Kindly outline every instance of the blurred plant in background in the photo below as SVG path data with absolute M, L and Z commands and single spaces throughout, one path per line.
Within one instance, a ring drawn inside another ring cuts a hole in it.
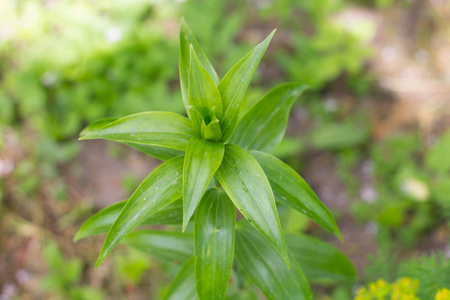
M 415 258 L 411 258 L 400 261 L 390 253 L 380 253 L 375 257 L 371 258 L 372 263 L 367 266 L 365 274 L 366 282 L 380 280 L 383 282 L 392 282 L 396 281 L 406 283 L 400 278 L 409 278 L 408 282 L 414 286 L 411 290 L 418 299 L 433 299 L 441 289 L 450 289 L 450 262 L 446 256 L 442 253 L 427 255 Z
M 62 253 L 55 242 L 51 241 L 46 243 L 43 250 L 44 257 L 49 269 L 46 275 L 42 279 L 40 285 L 43 292 L 48 292 L 60 299 L 87 300 L 99 300 L 104 298 L 104 293 L 101 291 L 92 289 L 88 286 L 80 286 L 78 285 L 83 275 L 82 269 L 83 267 L 83 262 L 79 259 L 74 258 L 67 260 Z
M 449 176 L 450 168 L 447 162 L 450 145 L 449 132 L 441 136 L 431 147 L 427 147 L 421 139 L 418 132 L 391 136 L 379 143 L 371 146 L 370 150 L 352 154 L 355 159 L 348 165 L 341 165 L 343 169 L 341 173 L 347 182 L 350 189 L 356 197 L 360 196 L 363 201 L 355 201 L 352 206 L 352 211 L 357 219 L 364 222 L 376 222 L 380 245 L 388 248 L 399 240 L 398 244 L 406 248 L 415 246 L 420 241 L 419 237 L 426 235 L 431 229 L 441 226 L 447 226 L 450 211 L 449 186 Z M 362 184 L 351 178 L 351 172 L 362 160 L 365 164 L 370 178 L 369 182 Z
M 4 3 L 2 11 L 3 26 L 8 25 L 1 48 L 2 62 L 1 94 L 2 124 L 23 126 L 39 133 L 44 137 L 60 141 L 69 140 L 84 125 L 94 119 L 106 116 L 119 117 L 147 109 L 179 112 L 183 109 L 177 100 L 181 95 L 172 88 L 177 82 L 176 39 L 178 18 L 183 16 L 190 20 L 201 41 L 214 41 L 205 43 L 205 51 L 220 62 L 219 71 L 227 70 L 248 48 L 245 42 L 231 43 L 236 39 L 235 32 L 252 22 L 263 21 L 269 13 L 272 18 L 280 16 L 280 22 L 290 29 L 294 43 L 286 45 L 281 40 L 276 51 L 276 58 L 287 63 L 285 70 L 288 77 L 294 80 L 308 83 L 317 90 L 346 72 L 351 74 L 360 72 L 368 52 L 352 35 L 330 20 L 331 13 L 340 7 L 323 0 L 306 5 L 300 5 L 288 2 L 255 9 L 238 1 L 226 3 L 219 1 L 189 1 L 178 5 L 172 2 L 152 4 L 140 1 L 115 1 L 77 2 L 66 0 L 42 4 L 36 0 Z M 219 16 L 228 9 L 231 17 L 223 20 Z M 296 61 L 322 65 L 297 65 L 290 63 Z M 287 12 L 286 7 L 298 8 L 298 13 Z M 298 15 L 310 16 L 308 20 L 299 21 Z M 307 28 L 314 28 L 315 34 L 307 33 Z M 299 75 L 292 76 L 292 72 L 305 72 Z M 330 72 L 321 76 L 317 71 Z M 287 52 L 286 46 L 294 47 Z M 356 56 L 352 51 L 362 54 Z
M 401 278 L 394 283 L 390 284 L 381 279 L 375 282 L 369 284 L 367 288 L 363 287 L 358 290 L 356 294 L 355 300 L 375 300 L 382 299 L 415 300 L 426 299 L 443 300 L 450 299 L 450 290 L 445 288 L 438 289 L 435 294 L 434 298 L 426 297 L 428 298 L 418 298 L 416 292 L 419 286 L 419 281 L 408 278 Z

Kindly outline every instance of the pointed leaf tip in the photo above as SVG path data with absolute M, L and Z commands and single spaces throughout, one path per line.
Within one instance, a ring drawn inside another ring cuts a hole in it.
M 206 70 L 209 74 L 215 83 L 215 84 L 219 84 L 219 79 L 216 72 L 198 43 L 194 36 L 193 32 L 189 27 L 184 19 L 181 20 L 180 37 L 179 68 L 180 82 L 182 94 L 183 101 L 185 106 L 189 104 L 188 99 L 188 79 L 189 75 L 190 63 L 190 50 L 189 50 L 191 43 L 194 48 L 197 55 L 202 65 Z M 187 111 L 188 116 L 190 111 Z
M 258 45 L 250 51 L 232 67 L 219 83 L 218 88 L 222 98 L 223 110 L 223 118 L 221 125 L 224 141 L 227 141 L 233 133 L 236 127 L 238 120 L 242 102 L 248 86 L 256 69 L 260 62 L 275 32 L 273 30 L 272 33 Z
M 222 116 L 222 102 L 220 94 L 215 82 L 211 76 L 202 64 L 194 47 L 193 44 L 190 44 L 190 65 L 188 81 L 188 104 L 191 106 L 196 106 L 205 107 L 210 110 L 215 112 L 218 119 L 221 120 Z
M 81 239 L 80 232 L 78 231 L 74 236 L 72 240 L 73 243 L 75 243 Z
M 279 202 L 296 210 L 305 215 L 327 230 L 335 234 L 338 238 L 342 238 L 333 216 L 324 204 L 320 200 L 302 177 L 294 170 L 286 164 L 277 158 L 267 153 L 253 150 L 250 152 L 263 169 L 270 183 L 275 199 Z
M 343 242 L 343 238 L 341 233 L 339 229 L 337 227 L 337 231 L 333 233 L 338 237 L 339 241 L 340 239 L 341 245 Z
M 94 268 L 97 269 L 100 265 L 106 258 L 106 256 L 99 256 L 96 261 Z

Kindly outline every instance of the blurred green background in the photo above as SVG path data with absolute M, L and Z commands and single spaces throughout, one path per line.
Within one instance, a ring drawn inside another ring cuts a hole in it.
M 358 282 L 315 284 L 313 288 L 317 299 L 352 300 L 354 287 L 381 278 L 392 283 L 401 276 L 420 280 L 420 299 L 428 299 L 438 287 L 450 287 L 450 34 L 450 4 L 443 0 L 353 0 L 249 0 L 245 1 L 193 0 L 113 0 L 80 1 L 60 0 L 5 0 L 0 5 L 0 299 L 160 299 L 178 267 L 130 248 L 122 247 L 98 270 L 92 269 L 103 238 L 72 242 L 72 238 L 81 223 L 95 211 L 126 198 L 159 162 L 134 150 L 102 141 L 77 142 L 81 128 L 100 117 L 119 117 L 147 110 L 165 110 L 183 113 L 178 76 L 178 31 L 181 18 L 186 20 L 221 77 L 241 57 L 276 27 L 277 31 L 246 95 L 245 107 L 249 107 L 271 88 L 282 82 L 297 81 L 306 83 L 311 87 L 293 109 L 286 138 L 275 153 L 298 170 L 336 217 L 344 239 L 341 244 L 301 215 L 291 210 L 280 210 L 284 232 L 304 232 L 323 238 L 341 249 L 351 260 L 359 272 Z

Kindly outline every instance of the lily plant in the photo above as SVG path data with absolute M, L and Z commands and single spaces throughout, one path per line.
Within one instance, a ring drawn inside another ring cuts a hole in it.
M 241 59 L 220 79 L 186 23 L 182 21 L 180 33 L 180 77 L 182 96 L 185 105 L 187 117 L 170 112 L 149 111 L 131 115 L 120 119 L 103 119 L 93 123 L 82 132 L 80 140 L 103 139 L 116 141 L 131 146 L 164 162 L 149 174 L 127 201 L 120 202 L 97 213 L 84 223 L 75 237 L 75 241 L 96 234 L 108 233 L 95 266 L 99 267 L 120 241 L 184 265 L 163 299 L 226 299 L 231 292 L 226 289 L 235 273 L 244 274 L 269 299 L 312 299 L 312 293 L 302 268 L 314 269 L 314 264 L 304 258 L 305 253 L 319 257 L 328 254 L 328 264 L 332 270 L 341 262 L 346 276 L 355 276 L 354 269 L 342 254 L 324 243 L 305 236 L 283 235 L 276 203 L 292 208 L 305 215 L 327 230 L 342 239 L 333 216 L 299 174 L 286 164 L 271 154 L 283 138 L 292 105 L 307 86 L 297 83 L 288 83 L 275 87 L 244 113 L 241 109 L 245 93 L 255 71 L 264 54 L 275 31 Z M 184 233 L 150 230 L 132 231 L 140 225 L 162 225 L 179 223 Z M 184 232 L 193 221 L 193 228 Z M 319 249 L 330 249 L 325 253 Z

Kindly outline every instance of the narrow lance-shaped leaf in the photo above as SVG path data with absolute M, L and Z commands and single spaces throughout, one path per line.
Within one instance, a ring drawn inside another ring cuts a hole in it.
M 84 222 L 74 237 L 75 242 L 86 237 L 107 233 L 114 222 L 116 220 L 127 201 L 122 201 L 103 209 L 90 217 L 89 219 Z M 182 223 L 182 214 L 183 208 L 181 199 L 171 204 L 164 207 L 151 216 L 147 219 L 143 221 L 140 225 L 173 225 Z
M 210 182 L 220 165 L 224 154 L 224 145 L 196 138 L 192 138 L 186 150 L 186 154 L 184 159 L 183 178 L 183 231 L 184 231 L 197 206 L 206 190 Z
M 181 88 L 183 101 L 186 108 L 189 104 L 188 97 L 188 88 L 190 65 L 190 45 L 192 45 L 202 65 L 207 71 L 210 75 L 216 85 L 220 82 L 216 72 L 203 51 L 196 40 L 191 30 L 183 19 L 181 22 L 180 37 L 180 55 L 179 59 L 180 79 Z M 189 111 L 186 112 L 189 114 Z
M 318 224 L 327 230 L 333 233 L 342 240 L 342 238 L 333 216 L 308 185 L 292 168 L 277 158 L 269 154 L 257 151 L 250 151 L 264 170 L 270 183 L 276 200 L 281 203 L 290 207 L 304 214 L 313 220 Z
M 150 174 L 141 184 L 133 194 L 128 201 L 109 231 L 96 264 L 96 268 L 104 260 L 121 239 L 133 230 L 133 229 L 159 210 L 182 196 L 182 181 L 183 163 L 184 157 L 175 157 L 163 163 Z
M 189 105 L 193 105 L 205 107 L 215 112 L 215 114 L 220 121 L 223 115 L 223 111 L 221 97 L 218 89 L 215 83 L 209 74 L 199 60 L 192 44 L 190 45 L 190 68 L 188 88 L 188 95 Z
M 238 145 L 245 149 L 256 150 L 271 153 L 281 141 L 285 132 L 290 111 L 293 104 L 302 92 L 305 90 L 306 86 L 298 83 L 288 83 L 276 87 L 270 91 L 249 110 L 242 118 L 239 122 L 230 142 Z
M 243 57 L 224 77 L 219 83 L 218 88 L 222 99 L 223 109 L 223 120 L 221 120 L 221 125 L 224 141 L 226 141 L 230 138 L 234 131 L 238 120 L 241 106 L 245 93 L 253 75 L 266 50 L 275 31 L 275 29 L 266 39 Z
M 289 269 L 282 264 L 282 260 L 275 250 L 265 238 L 244 220 L 241 220 L 236 227 L 236 258 L 239 264 L 247 275 L 253 282 L 269 300 L 294 300 L 312 299 L 312 294 L 307 280 L 295 259 L 291 259 L 291 268 Z
M 101 118 L 103 119 L 99 119 L 93 122 L 83 129 L 80 133 L 80 137 L 87 135 L 88 135 L 97 131 L 106 125 L 118 120 L 118 118 Z
M 127 145 L 147 154 L 164 161 L 179 155 L 183 155 L 183 151 L 173 149 L 165 147 L 150 145 L 134 143 L 128 143 L 124 142 L 123 144 Z M 81 137 L 90 134 L 94 133 L 99 130 L 103 127 L 109 124 L 118 120 L 118 118 L 106 118 L 95 121 L 86 127 L 80 134 Z
M 245 218 L 271 242 L 285 261 L 289 267 L 289 261 L 285 243 L 275 202 L 269 182 L 263 170 L 256 160 L 247 152 L 238 146 L 228 143 L 225 147 L 225 153 L 222 163 L 215 176 L 221 185 L 235 205 L 241 212 Z
M 164 161 L 168 160 L 174 157 L 179 156 L 184 154 L 184 151 L 174 149 L 160 146 L 142 144 L 134 143 L 122 143 L 136 149 L 144 153 L 161 160 Z
M 127 245 L 151 255 L 159 259 L 173 263 L 182 264 L 194 255 L 193 233 L 170 232 L 164 231 L 141 230 L 132 232 L 123 239 L 123 242 Z
M 163 300 L 194 300 L 198 299 L 195 282 L 195 261 L 193 256 L 183 266 L 177 275 L 172 283 L 168 292 L 163 298 Z
M 145 112 L 128 116 L 108 124 L 96 131 L 81 137 L 80 140 L 97 139 L 103 139 L 112 140 L 124 143 L 135 143 L 166 147 L 184 151 L 190 139 L 197 134 L 193 129 L 192 122 L 187 118 L 177 114 L 169 112 Z
M 345 282 L 357 280 L 357 273 L 353 265 L 344 254 L 334 247 L 318 239 L 302 234 L 286 234 L 286 241 L 291 254 L 297 261 L 303 270 L 307 278 L 312 281 L 321 282 Z
M 195 228 L 194 233 L 196 262 L 195 263 L 195 270 L 197 291 L 199 299 L 211 300 L 218 299 L 224 299 L 232 267 L 233 262 L 235 231 L 235 207 L 223 190 L 214 189 L 210 189 L 205 194 L 197 210 L 195 218 Z

